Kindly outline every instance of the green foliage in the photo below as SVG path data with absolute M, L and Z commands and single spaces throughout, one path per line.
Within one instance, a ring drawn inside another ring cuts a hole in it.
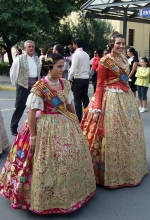
M 23 41 L 23 42 L 28 39 L 31 39 L 40 44 L 47 39 L 47 35 L 51 34 L 55 31 L 55 27 L 57 27 L 59 23 L 59 20 L 65 16 L 72 11 L 78 9 L 86 1 L 80 0 L 77 1 L 73 0 L 68 1 L 64 0 L 0 0 L 0 37 L 3 41 L 0 45 L 5 49 L 8 54 L 10 64 L 12 63 L 11 48 L 13 46 L 17 43 Z
M 59 27 L 55 28 L 55 34 L 53 31 L 53 34 L 48 36 L 49 42 L 58 42 L 63 45 L 73 44 L 72 43 L 74 38 L 79 37 L 83 40 L 84 44 L 84 49 L 89 53 L 93 53 L 93 50 L 96 49 L 101 48 L 102 50 L 105 49 L 109 39 L 113 31 L 113 27 L 110 22 L 104 20 L 96 19 L 84 19 L 79 12 L 75 23 L 70 19 L 64 19 L 64 20 L 63 24 L 62 22 Z
M 2 63 L 4 64 L 0 64 L 0 75 L 9 75 L 10 66 L 9 63 Z

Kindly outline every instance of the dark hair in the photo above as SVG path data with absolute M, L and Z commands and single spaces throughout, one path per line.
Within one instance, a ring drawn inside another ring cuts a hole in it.
M 44 55 L 46 55 L 47 51 L 47 49 L 46 48 L 42 48 L 41 51 L 43 54 Z
M 20 56 L 22 54 L 22 50 L 20 48 L 16 49 L 18 50 Z
M 53 48 L 49 48 L 48 47 L 47 54 L 49 54 L 53 53 Z
M 109 51 L 110 53 L 113 48 L 115 43 L 116 38 L 124 38 L 125 39 L 124 35 L 117 33 L 116 33 L 112 35 L 111 40 L 110 38 L 108 45 Z
M 48 73 L 48 70 L 52 70 L 53 69 L 53 65 L 59 61 L 60 60 L 65 58 L 60 54 L 58 53 L 50 53 L 52 54 L 46 54 L 48 55 L 41 60 L 42 64 L 43 71 L 44 69 L 46 73 L 46 70 Z
M 81 39 L 79 38 L 75 38 L 73 42 L 75 45 L 76 43 L 79 48 L 83 47 L 83 43 Z
M 75 49 L 74 50 L 73 45 L 68 45 L 68 47 L 71 53 L 74 53 Z
M 63 57 L 63 49 L 62 45 L 58 44 L 56 44 L 55 46 L 54 44 L 56 51 L 57 49 L 58 53 L 62 55 Z
M 100 58 L 101 56 L 102 58 L 102 50 L 100 49 L 97 49 L 93 51 L 97 51 L 96 52 Z
M 149 60 L 145 57 L 140 58 L 143 60 L 144 60 L 145 63 L 147 63 L 146 66 L 149 67 Z
M 103 55 L 106 50 L 107 54 L 110 52 L 106 49 L 104 49 L 103 51 Z

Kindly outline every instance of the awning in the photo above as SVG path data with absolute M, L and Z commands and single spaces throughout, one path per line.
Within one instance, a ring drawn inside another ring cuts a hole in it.
M 129 21 L 135 22 L 144 23 L 150 24 L 150 18 L 143 18 L 139 16 L 139 10 L 145 8 L 145 7 L 149 8 L 150 6 L 150 0 L 140 0 L 142 1 L 134 0 L 90 0 L 81 6 L 81 10 L 84 11 L 84 10 L 92 12 L 97 14 L 97 17 L 104 19 L 117 20 L 124 20 L 124 16 L 126 16 L 126 20 Z M 92 13 L 91 15 L 87 13 L 87 17 L 89 16 L 94 17 L 94 15 Z M 95 17 L 96 19 L 96 14 Z

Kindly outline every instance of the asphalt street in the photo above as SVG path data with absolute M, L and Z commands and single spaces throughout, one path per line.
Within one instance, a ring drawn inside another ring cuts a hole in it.
M 143 180 L 139 186 L 133 187 L 126 187 L 118 189 L 108 189 L 103 187 L 97 186 L 96 194 L 89 202 L 76 212 L 70 214 L 64 215 L 38 215 L 33 213 L 29 211 L 21 210 L 14 210 L 10 208 L 10 201 L 4 198 L 0 194 L 0 220 L 56 220 L 71 220 L 69 219 L 78 220 L 134 220 L 150 220 L 150 175 L 148 174 Z M 10 121 L 14 110 L 15 96 L 15 92 L 13 91 L 0 90 L 0 107 L 4 120 L 5 125 L 9 139 L 10 144 L 10 148 L 15 138 L 10 134 Z M 147 160 L 150 165 L 150 113 L 149 111 L 145 113 L 141 113 L 143 121 L 145 133 L 145 138 L 147 150 Z M 6 150 L 0 157 L 0 173 L 2 168 L 8 154 L 10 150 Z M 21 125 L 27 117 L 27 111 L 26 109 L 19 124 Z M 89 94 L 92 95 L 92 88 L 90 84 Z M 148 109 L 150 110 L 150 99 L 149 97 Z

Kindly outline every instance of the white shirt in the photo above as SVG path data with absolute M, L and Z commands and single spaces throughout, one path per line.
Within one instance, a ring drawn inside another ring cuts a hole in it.
M 19 56 L 15 58 L 11 67 L 10 72 L 10 78 L 12 85 L 16 85 L 17 83 L 18 76 L 19 72 Z M 31 57 L 27 55 L 28 66 L 29 70 L 29 77 L 33 78 L 37 77 L 37 67 L 33 56 Z
M 83 48 L 77 48 L 72 57 L 72 64 L 71 66 L 69 75 L 68 80 L 72 80 L 73 76 L 76 80 L 77 78 L 84 79 L 89 79 L 90 65 L 90 60 L 89 56 L 86 52 L 81 49 Z

